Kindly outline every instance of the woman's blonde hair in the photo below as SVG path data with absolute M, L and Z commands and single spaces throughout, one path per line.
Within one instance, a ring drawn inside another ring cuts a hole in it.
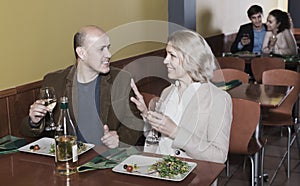
M 209 46 L 203 37 L 199 34 L 193 31 L 189 30 L 181 30 L 173 33 L 169 36 L 168 40 L 168 44 L 169 44 L 182 55 L 182 63 L 183 67 L 187 72 L 194 82 L 202 82 L 200 83 L 208 82 L 208 80 L 212 78 L 214 69 L 216 68 L 216 59 Z

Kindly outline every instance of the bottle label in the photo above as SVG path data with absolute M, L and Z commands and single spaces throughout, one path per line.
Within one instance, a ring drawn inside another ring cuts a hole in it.
M 73 145 L 72 147 L 73 161 L 73 162 L 77 162 L 78 160 L 78 153 L 77 148 L 78 150 L 77 144 Z

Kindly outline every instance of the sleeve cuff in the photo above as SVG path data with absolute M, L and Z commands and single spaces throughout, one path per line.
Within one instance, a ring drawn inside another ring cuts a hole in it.
M 29 116 L 29 125 L 31 128 L 35 128 L 35 129 L 40 127 L 41 123 L 42 122 L 37 123 L 33 123 L 33 122 Z
M 178 127 L 177 134 L 173 142 L 173 146 L 174 145 L 178 148 L 182 148 L 183 150 L 183 147 L 187 144 L 190 139 L 191 135 L 191 133 L 185 129 L 181 127 Z

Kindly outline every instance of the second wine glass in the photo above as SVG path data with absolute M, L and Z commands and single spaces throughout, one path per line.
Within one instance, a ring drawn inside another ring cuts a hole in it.
M 148 110 L 151 111 L 161 113 L 163 113 L 163 101 L 162 99 L 158 97 L 155 97 L 151 99 L 148 106 Z M 154 129 L 152 128 L 146 138 L 146 143 L 151 144 L 158 144 L 160 139 L 159 133 Z
M 44 120 L 46 124 L 45 129 L 47 131 L 55 130 L 56 129 L 56 125 L 55 125 L 52 112 L 54 108 L 56 105 L 57 101 L 54 89 L 53 87 L 45 87 L 40 89 L 40 100 L 43 100 L 46 107 L 48 107 L 49 111 L 49 121 Z

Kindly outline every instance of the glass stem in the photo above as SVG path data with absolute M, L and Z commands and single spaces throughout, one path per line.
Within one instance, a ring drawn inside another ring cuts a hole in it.
M 52 112 L 49 112 L 49 121 L 51 129 L 51 130 L 55 130 L 55 125 Z

